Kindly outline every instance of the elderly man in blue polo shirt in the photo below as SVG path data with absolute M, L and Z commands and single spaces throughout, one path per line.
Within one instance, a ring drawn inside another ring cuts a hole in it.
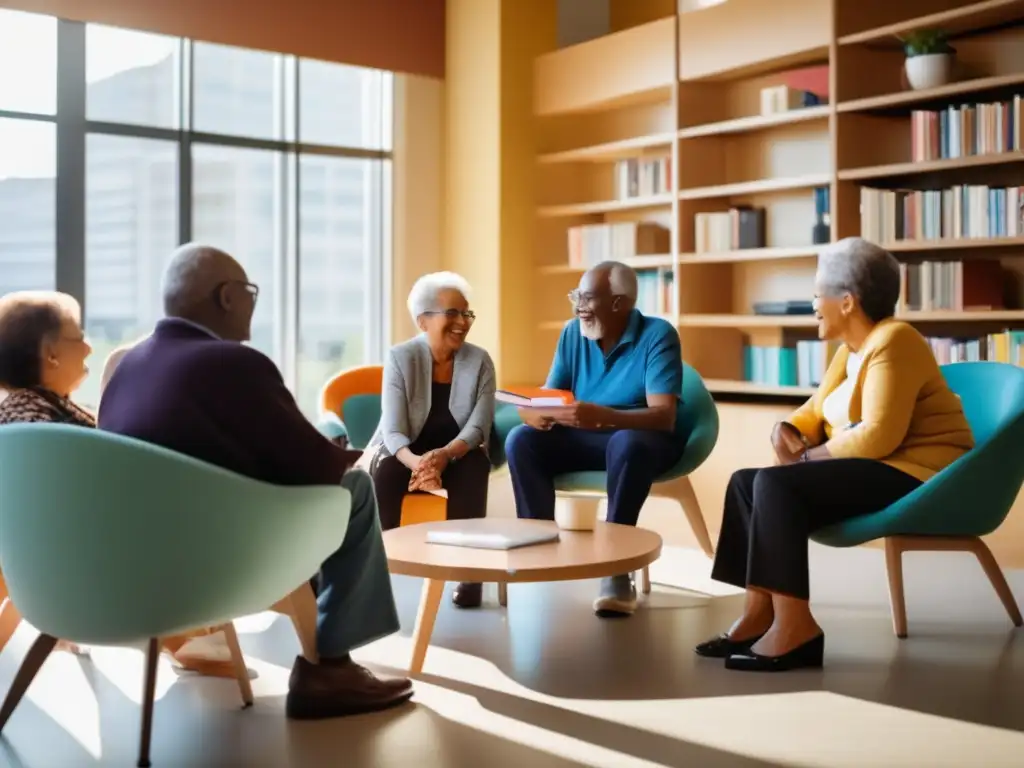
M 521 409 L 524 425 L 512 430 L 505 444 L 519 518 L 554 519 L 555 504 L 554 477 L 576 471 L 600 470 L 607 472 L 608 522 L 634 526 L 654 480 L 679 461 L 685 444 L 680 409 L 682 374 L 681 347 L 676 329 L 663 319 L 644 316 L 636 307 L 637 279 L 634 269 L 617 262 L 603 262 L 584 274 L 577 289 L 569 294 L 576 315 L 561 332 L 546 387 L 573 391 L 575 404 L 562 409 Z M 636 608 L 636 591 L 630 573 L 605 579 L 593 610 L 602 617 L 631 615 Z

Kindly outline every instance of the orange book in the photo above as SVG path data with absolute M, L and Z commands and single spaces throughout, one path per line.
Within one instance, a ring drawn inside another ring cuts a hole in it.
M 532 387 L 513 387 L 496 390 L 496 401 L 522 407 L 540 408 L 545 407 L 558 407 L 573 404 L 574 398 L 572 392 L 561 390 Z

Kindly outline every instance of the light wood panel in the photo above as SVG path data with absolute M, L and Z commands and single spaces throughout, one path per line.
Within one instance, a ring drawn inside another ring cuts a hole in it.
M 792 67 L 826 58 L 830 37 L 831 0 L 773 0 L 768 7 L 760 0 L 730 0 L 714 7 L 679 16 L 680 40 L 679 75 L 680 80 L 733 77 L 753 74 L 759 71 Z M 769 22 L 772 30 L 785 30 L 783 34 L 765 32 Z
M 649 23 L 541 56 L 535 62 L 534 113 L 540 115 L 589 110 L 613 105 L 667 100 L 673 83 L 674 17 Z M 619 66 L 624 56 L 631 60 L 628 68 Z

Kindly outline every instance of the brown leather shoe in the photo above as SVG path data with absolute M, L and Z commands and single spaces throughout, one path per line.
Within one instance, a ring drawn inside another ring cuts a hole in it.
M 455 605 L 460 608 L 479 608 L 482 604 L 482 583 L 459 583 L 453 591 L 452 600 Z
M 293 719 L 322 719 L 367 713 L 391 708 L 407 701 L 413 694 L 412 681 L 406 678 L 385 680 L 378 678 L 367 669 L 351 661 L 338 664 L 312 664 L 300 656 L 296 660 L 291 673 L 286 701 L 286 715 Z

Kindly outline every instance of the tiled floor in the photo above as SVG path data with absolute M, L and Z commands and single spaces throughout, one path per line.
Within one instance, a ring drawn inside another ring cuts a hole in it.
M 255 674 L 256 707 L 242 712 L 236 686 L 226 681 L 176 677 L 168 667 L 160 670 L 153 745 L 153 766 L 184 766 L 465 768 L 686 766 L 692 768 L 775 766 L 905 766 L 914 768 L 1024 766 L 1024 631 L 1014 631 L 975 563 L 961 555 L 915 555 L 906 559 L 911 638 L 900 642 L 891 635 L 881 552 L 813 550 L 816 607 L 829 639 L 825 670 L 764 677 L 727 672 L 718 663 L 693 657 L 691 646 L 728 625 L 738 600 L 707 581 L 708 563 L 695 553 L 670 552 L 655 570 L 656 577 L 690 586 L 696 593 L 656 586 L 646 606 L 629 621 L 606 622 L 590 615 L 593 583 L 512 586 L 507 614 L 493 603 L 477 613 L 443 608 L 414 703 L 398 711 L 348 720 L 292 724 L 282 716 L 287 674 L 298 645 L 287 623 L 268 614 L 240 621 L 242 643 Z M 0 765 L 16 768 L 76 768 L 135 765 L 142 673 L 140 651 L 96 648 L 90 661 L 61 654 L 51 657 L 0 741 Z M 386 671 L 405 664 L 419 589 L 415 579 L 395 579 L 404 631 L 359 652 L 360 659 Z M 33 634 L 23 627 L 0 658 L 0 686 L 5 689 Z M 1024 574 L 1011 574 L 1011 582 L 1024 603 Z

